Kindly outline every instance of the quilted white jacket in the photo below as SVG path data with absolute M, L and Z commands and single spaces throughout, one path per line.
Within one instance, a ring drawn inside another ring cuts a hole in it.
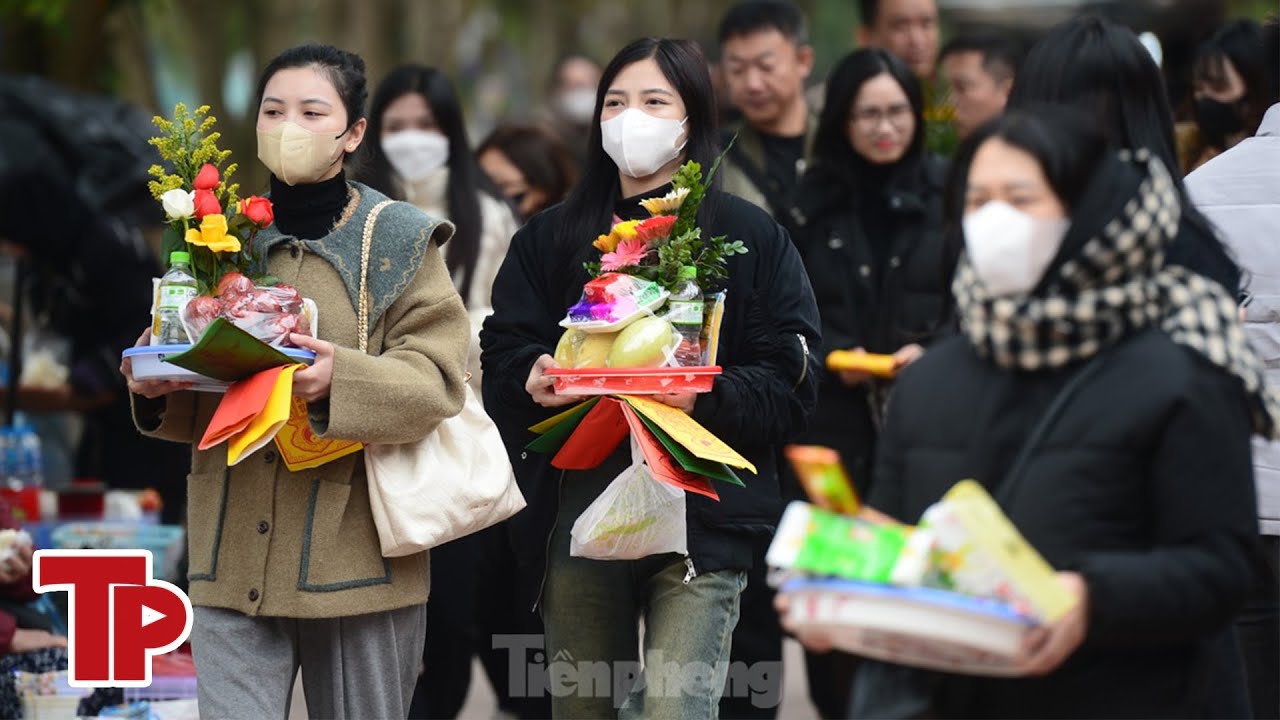
M 1266 365 L 1266 380 L 1273 385 L 1280 384 L 1280 103 L 1268 110 L 1256 136 L 1247 139 L 1203 165 L 1185 179 L 1192 200 L 1217 228 L 1221 237 L 1246 275 L 1247 289 L 1253 298 L 1246 310 L 1246 333 Z M 1280 443 L 1254 439 L 1254 461 L 1260 526 L 1263 534 L 1280 535 Z

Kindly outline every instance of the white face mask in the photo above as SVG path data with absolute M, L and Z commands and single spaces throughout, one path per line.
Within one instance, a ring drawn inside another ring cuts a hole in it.
M 677 157 L 686 144 L 681 139 L 686 119 L 679 121 L 654 117 L 639 109 L 630 108 L 611 119 L 601 123 L 602 144 L 605 151 L 623 173 L 633 178 L 644 178 L 652 175 L 665 165 Z
M 418 130 L 404 130 L 385 136 L 381 142 L 381 146 L 391 166 L 402 179 L 411 183 L 423 180 L 433 175 L 447 164 L 449 157 L 449 141 L 442 133 Z
M 580 125 L 588 125 L 595 113 L 596 89 L 581 87 L 567 90 L 561 93 L 557 99 L 558 108 L 565 118 Z
M 289 185 L 308 184 L 316 182 L 343 158 L 342 137 L 347 134 L 345 130 L 336 137 L 328 133 L 315 133 L 291 121 L 283 121 L 270 131 L 257 130 L 258 158 L 278 179 Z
M 1068 219 L 1047 219 L 1035 218 L 1003 202 L 992 201 L 964 217 L 963 226 L 967 255 L 976 273 L 991 295 L 998 297 L 1025 295 L 1033 290 L 1058 252 L 1070 224 Z

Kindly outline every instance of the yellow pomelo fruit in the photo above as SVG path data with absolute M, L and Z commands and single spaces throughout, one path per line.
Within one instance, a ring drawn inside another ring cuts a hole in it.
M 658 367 L 665 361 L 668 351 L 676 345 L 678 341 L 672 326 L 667 320 L 651 316 L 637 320 L 620 332 L 607 356 L 606 365 L 611 368 Z
M 587 333 L 580 330 L 571 328 L 563 334 L 557 346 L 554 358 L 562 368 L 606 368 L 606 359 L 619 333 Z

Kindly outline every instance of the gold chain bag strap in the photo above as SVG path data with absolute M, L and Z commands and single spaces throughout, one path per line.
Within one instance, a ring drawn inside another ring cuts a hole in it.
M 358 301 L 357 330 L 359 349 L 362 353 L 367 353 L 367 347 L 369 331 L 368 325 L 369 305 L 367 286 L 368 269 L 374 230 L 377 218 L 385 207 L 392 204 L 393 200 L 383 200 L 375 205 L 371 210 L 363 227 Z
M 497 429 L 469 385 L 464 382 L 465 402 L 459 415 L 443 420 L 432 433 L 418 442 L 399 444 L 366 443 L 365 458 L 371 508 L 379 536 L 382 554 L 387 557 L 412 555 L 491 526 L 508 518 L 526 507 Z M 367 276 L 375 223 L 380 212 L 393 201 L 380 201 L 370 212 L 363 229 L 357 326 L 359 349 L 366 354 L 369 332 Z

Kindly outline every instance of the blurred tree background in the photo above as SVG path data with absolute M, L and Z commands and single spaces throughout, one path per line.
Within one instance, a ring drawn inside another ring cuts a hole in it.
M 533 118 L 543 98 L 553 64 L 566 52 L 579 51 L 602 62 L 629 40 L 648 34 L 687 37 L 701 42 L 714 60 L 717 21 L 731 0 L 0 0 L 0 72 L 40 75 L 77 90 L 120 97 L 154 112 L 168 113 L 176 101 L 211 105 L 224 135 L 223 146 L 234 150 L 247 173 L 248 188 L 265 184 L 265 171 L 246 159 L 255 155 L 252 105 L 258 70 L 278 51 L 307 40 L 325 41 L 360 53 L 367 61 L 371 86 L 399 62 L 421 62 L 444 68 L 457 84 L 470 111 L 469 122 L 478 135 L 501 120 Z M 941 0 L 945 35 L 953 17 L 999 16 L 1003 6 L 1027 8 L 1099 5 L 1154 8 L 1147 13 L 1176 26 L 1178 17 L 1195 17 L 1195 33 L 1228 16 L 1259 17 L 1278 8 L 1275 0 L 1134 0 L 1122 3 L 966 0 Z M 817 77 L 852 46 L 857 14 L 855 0 L 797 0 L 809 16 L 818 60 Z M 1183 4 L 1196 7 L 1197 13 L 1178 12 Z M 1145 22 L 1139 13 L 1129 24 Z

